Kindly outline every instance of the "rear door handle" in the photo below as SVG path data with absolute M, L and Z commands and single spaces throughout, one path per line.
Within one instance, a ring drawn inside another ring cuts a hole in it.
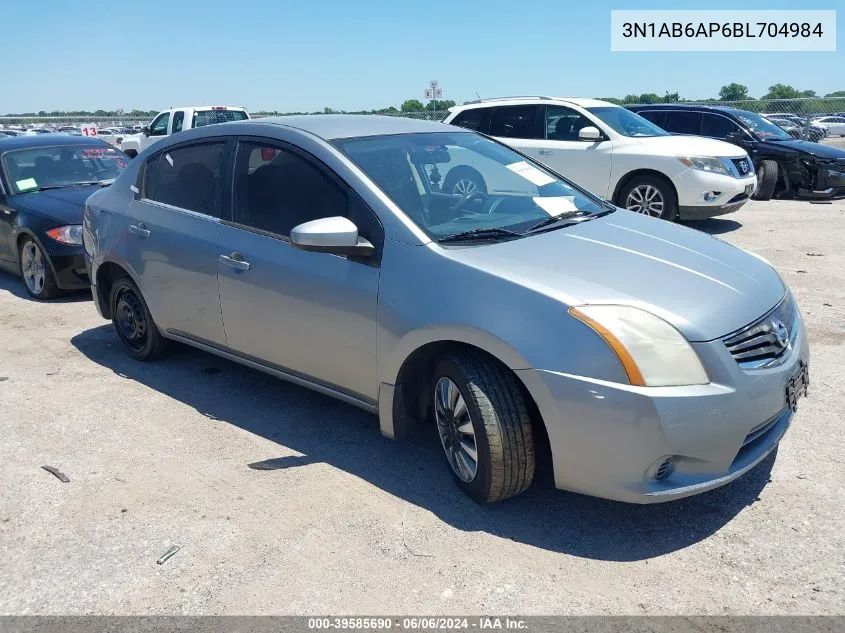
M 129 232 L 142 238 L 146 238 L 150 236 L 150 230 L 147 229 L 143 223 L 137 225 L 129 225 Z
M 554 152 L 552 150 L 548 149 L 539 149 L 538 152 L 539 155 L 550 155 Z
M 235 252 L 230 255 L 232 256 L 220 255 L 218 260 L 223 264 L 236 270 L 247 271 L 250 269 L 250 263 L 244 259 L 240 253 Z

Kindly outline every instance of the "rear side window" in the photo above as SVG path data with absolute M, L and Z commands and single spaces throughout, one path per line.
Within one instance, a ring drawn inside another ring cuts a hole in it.
M 210 109 L 208 110 L 195 110 L 192 119 L 192 127 L 195 128 L 219 123 L 243 120 L 248 118 L 247 112 L 240 110 L 220 110 Z
M 144 197 L 154 201 L 220 218 L 219 182 L 222 171 L 225 143 L 221 141 L 187 146 L 163 152 L 151 158 L 146 166 L 145 193 Z
M 450 124 L 481 132 L 485 131 L 485 125 L 489 112 L 489 108 L 476 108 L 461 112 L 452 120 Z
M 658 126 L 665 129 L 666 117 L 667 113 L 664 111 L 637 111 L 636 113 Z
M 510 138 L 533 139 L 543 138 L 542 130 L 538 129 L 537 120 L 537 106 L 528 105 L 526 106 L 507 106 L 494 108 L 491 116 L 489 133 L 493 136 Z
M 740 133 L 743 131 L 734 122 L 723 116 L 714 114 L 702 113 L 702 121 L 701 134 L 705 136 L 717 138 L 725 138 L 732 133 Z
M 699 135 L 701 128 L 701 114 L 697 112 L 681 111 L 672 111 L 667 113 L 666 121 L 663 127 L 668 131 L 677 134 L 682 134 Z

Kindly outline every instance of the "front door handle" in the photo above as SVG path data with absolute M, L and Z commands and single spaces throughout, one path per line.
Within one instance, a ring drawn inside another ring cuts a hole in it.
M 548 149 L 539 149 L 538 152 L 539 155 L 550 155 L 553 153 L 552 150 Z
M 232 256 L 220 255 L 218 260 L 223 264 L 236 270 L 247 271 L 250 269 L 250 263 L 244 259 L 240 253 L 235 252 L 230 255 Z
M 142 238 L 142 239 L 146 238 L 150 236 L 150 232 L 143 223 L 136 225 L 129 225 L 129 232 Z

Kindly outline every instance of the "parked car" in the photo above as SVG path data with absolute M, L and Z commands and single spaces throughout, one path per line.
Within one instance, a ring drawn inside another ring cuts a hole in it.
M 754 195 L 756 199 L 767 200 L 773 197 L 792 197 L 829 198 L 845 194 L 845 151 L 834 146 L 795 139 L 757 113 L 718 106 L 679 104 L 657 104 L 628 107 L 672 134 L 696 134 L 733 142 L 749 153 L 754 163 L 758 182 Z
M 777 125 L 795 139 L 804 140 L 808 140 L 814 142 L 818 142 L 827 135 L 827 130 L 813 125 L 808 125 L 800 121 L 796 122 L 795 119 L 777 115 L 766 114 L 762 116 L 767 120 Z
M 154 143 L 170 135 L 180 131 L 225 122 L 230 122 L 248 119 L 249 115 L 244 107 L 222 106 L 196 106 L 173 108 L 159 113 L 147 127 L 146 125 L 139 134 L 123 137 L 119 142 L 120 147 L 130 158 L 135 156 Z
M 700 219 L 733 212 L 746 203 L 756 184 L 754 173 L 746 152 L 728 144 L 707 139 L 679 140 L 624 108 L 600 100 L 539 97 L 482 100 L 451 108 L 444 121 L 490 135 L 546 165 L 599 196 L 624 208 L 668 220 Z M 473 171 L 466 170 L 459 179 L 453 179 L 457 188 L 469 183 L 483 190 L 485 185 Z
M 436 429 L 457 485 L 478 502 L 493 502 L 519 493 L 532 483 L 540 435 L 547 437 L 557 487 L 642 504 L 701 493 L 740 477 L 772 452 L 792 421 L 798 397 L 806 392 L 808 340 L 796 303 L 779 275 L 767 262 L 702 232 L 616 208 L 530 158 L 475 132 L 434 122 L 382 116 L 326 115 L 276 118 L 208 126 L 163 140 L 137 157 L 110 188 L 94 193 L 86 203 L 83 236 L 97 310 L 113 324 L 129 356 L 146 361 L 162 355 L 169 341 L 179 341 L 316 390 L 378 414 L 382 433 L 394 438 L 425 428 Z M 454 164 L 459 156 L 480 173 L 487 187 L 462 195 L 438 185 L 439 165 Z
M 819 127 L 824 128 L 827 132 L 829 136 L 845 136 L 845 117 L 841 116 L 828 116 L 811 120 L 813 125 Z
M 82 210 L 85 199 L 94 191 L 103 188 L 127 166 L 128 158 L 118 150 L 96 139 L 58 135 L 37 135 L 33 136 L 0 137 L 0 268 L 21 276 L 28 294 L 37 299 L 49 299 L 61 291 L 88 288 L 88 279 L 82 248 L 81 234 Z

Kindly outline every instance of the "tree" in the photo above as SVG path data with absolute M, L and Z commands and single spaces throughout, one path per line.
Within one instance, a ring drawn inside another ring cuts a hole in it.
M 826 98 L 845 98 L 845 90 L 840 90 L 842 91 L 836 91 L 825 95 Z
M 680 97 L 678 92 L 670 93 L 666 92 L 662 100 L 665 103 L 676 103 L 680 101 Z
M 425 109 L 423 105 L 419 100 L 415 99 L 410 99 L 403 102 L 401 106 L 401 112 L 413 112 L 422 111 Z
M 805 91 L 801 91 L 801 96 L 809 98 L 813 98 L 817 96 L 816 92 L 812 90 L 803 90 Z
M 456 102 L 452 100 L 437 100 L 435 101 L 431 101 L 426 105 L 425 109 L 428 111 L 432 111 L 436 109 L 438 111 L 447 110 L 447 109 L 456 105 Z
M 769 92 L 761 98 L 766 100 L 785 99 L 795 99 L 805 96 L 803 93 L 788 85 L 778 83 L 769 87 Z
M 736 83 L 731 83 L 722 87 L 719 92 L 719 99 L 725 101 L 733 101 L 746 100 L 750 99 L 748 92 L 748 88 L 744 85 Z

